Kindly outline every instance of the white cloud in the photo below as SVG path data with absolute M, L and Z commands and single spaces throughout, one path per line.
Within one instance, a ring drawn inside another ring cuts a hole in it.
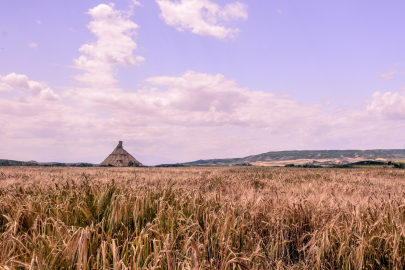
M 373 101 L 367 106 L 367 110 L 385 119 L 394 120 L 405 120 L 405 96 L 398 93 L 394 93 L 388 92 L 382 95 L 380 92 L 376 92 L 373 96 Z
M 168 118 L 164 120 L 172 122 L 175 120 L 186 125 L 190 124 L 205 125 L 227 125 L 264 127 L 268 129 L 282 128 L 281 126 L 288 127 L 292 120 L 296 120 L 315 115 L 319 112 L 318 106 L 304 106 L 293 100 L 270 93 L 259 91 L 252 91 L 246 88 L 239 88 L 234 80 L 226 79 L 222 74 L 212 75 L 188 70 L 185 74 L 179 77 L 155 77 L 145 80 L 153 85 L 159 86 L 168 87 L 167 91 L 157 91 L 153 89 L 145 93 L 139 92 L 136 99 L 140 100 L 136 107 L 143 106 L 154 109 L 159 112 L 163 112 L 161 116 Z
M 35 48 L 39 45 L 36 43 L 29 43 L 28 46 L 32 48 Z
M 133 50 L 137 50 L 137 45 L 130 37 L 136 34 L 135 30 L 139 27 L 128 18 L 128 13 L 122 11 L 114 10 L 114 4 L 107 5 L 101 4 L 88 11 L 93 18 L 88 27 L 93 34 L 97 37 L 97 42 L 82 45 L 79 50 L 82 54 L 79 58 L 74 60 L 77 68 L 83 70 L 85 73 L 75 78 L 84 83 L 94 85 L 110 85 L 116 82 L 114 77 L 115 69 L 114 65 L 122 65 L 126 66 L 138 64 L 145 59 L 139 56 L 135 58 L 132 54 Z
M 51 101 L 56 101 L 60 100 L 59 96 L 54 93 L 50 88 L 46 88 L 42 90 L 39 95 L 41 99 Z
M 380 80 L 381 80 L 385 81 L 394 79 L 396 76 L 400 74 L 400 75 L 405 74 L 405 73 L 402 67 L 404 66 L 404 63 L 398 62 L 400 63 L 397 63 L 388 68 L 388 70 L 380 74 Z
M 1 75 L 0 77 L 0 94 L 7 93 L 11 92 L 13 89 L 11 86 L 6 83 L 2 82 L 1 81 Z
M 180 77 L 169 77 L 165 76 L 148 78 L 145 82 L 150 85 L 135 92 L 112 91 L 104 92 L 81 91 L 72 97 L 84 107 L 104 111 L 109 110 L 120 124 L 127 121 L 134 125 L 152 125 L 162 123 L 173 128 L 205 127 L 216 128 L 250 128 L 259 129 L 266 133 L 282 133 L 292 129 L 311 130 L 306 122 L 319 119 L 311 128 L 318 124 L 325 123 L 319 105 L 308 106 L 299 104 L 297 101 L 271 93 L 260 91 L 252 91 L 247 88 L 239 88 L 235 81 L 227 79 L 221 74 L 214 75 L 192 71 L 188 71 Z
M 135 58 L 138 63 L 145 61 L 145 58 L 141 56 L 136 56 L 136 58 Z
M 173 2 L 170 0 L 156 0 L 162 12 L 160 15 L 167 25 L 174 26 L 178 31 L 189 30 L 193 33 L 204 36 L 210 35 L 222 39 L 228 37 L 232 38 L 237 35 L 240 30 L 236 28 L 226 28 L 225 24 L 231 20 L 244 19 L 245 21 L 248 17 L 247 8 L 244 4 L 238 2 L 227 4 L 224 8 L 208 0 L 182 0 L 179 2 Z
M 398 72 L 396 71 L 398 70 L 389 70 L 389 71 L 382 73 L 380 77 L 381 80 L 389 80 L 393 79 Z
M 61 99 L 44 83 L 33 81 L 29 81 L 27 76 L 19 74 L 13 73 L 8 74 L 8 75 L 0 77 L 0 81 L 2 81 L 5 86 L 9 89 L 13 87 L 17 87 L 22 89 L 27 90 L 35 97 L 39 97 L 44 100 L 56 101 Z

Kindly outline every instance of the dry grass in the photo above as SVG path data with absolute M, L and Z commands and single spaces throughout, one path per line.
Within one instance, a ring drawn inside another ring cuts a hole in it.
M 317 169 L 252 167 L 230 168 L 75 168 L 1 167 L 0 172 L 0 269 L 194 269 L 405 269 L 405 170 L 385 168 L 351 169 Z

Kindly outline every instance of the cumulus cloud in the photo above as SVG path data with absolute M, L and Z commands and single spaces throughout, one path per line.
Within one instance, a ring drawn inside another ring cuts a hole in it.
M 109 111 L 116 125 L 122 125 L 125 133 L 134 131 L 141 127 L 143 132 L 150 130 L 165 130 L 166 137 L 177 129 L 189 135 L 184 134 L 183 143 L 188 145 L 190 140 L 188 136 L 195 138 L 198 135 L 190 135 L 198 130 L 204 130 L 205 136 L 211 140 L 215 137 L 218 131 L 228 133 L 226 137 L 230 136 L 234 142 L 247 130 L 265 137 L 276 137 L 280 136 L 289 137 L 288 133 L 298 132 L 309 135 L 317 131 L 317 126 L 329 125 L 328 119 L 322 115 L 321 105 L 303 105 L 291 98 L 261 91 L 253 91 L 247 88 L 238 87 L 236 81 L 228 79 L 220 74 L 214 75 L 192 71 L 188 71 L 184 74 L 176 77 L 161 76 L 150 78 L 144 81 L 148 84 L 135 92 L 100 92 L 82 91 L 73 97 L 84 107 L 97 111 L 104 112 Z M 223 149 L 222 140 L 217 139 L 219 149 Z
M 14 89 L 11 86 L 6 83 L 2 82 L 1 81 L 1 75 L 0 78 L 0 94 L 4 93 L 8 93 L 12 91 Z
M 139 108 L 142 104 L 148 108 L 153 108 L 166 118 L 165 121 L 172 121 L 177 120 L 185 125 L 193 124 L 210 125 L 217 125 L 254 126 L 273 130 L 281 128 L 281 126 L 288 127 L 290 123 L 296 122 L 308 117 L 314 116 L 319 113 L 319 106 L 304 106 L 289 98 L 262 91 L 253 91 L 246 88 L 240 88 L 234 80 L 227 79 L 221 74 L 214 75 L 192 71 L 188 71 L 180 77 L 152 77 L 145 81 L 157 87 L 167 87 L 168 91 L 157 91 L 153 87 L 150 91 L 144 92 L 138 92 L 135 97 L 142 102 L 136 106 Z
M 29 43 L 28 46 L 32 48 L 35 48 L 39 45 L 36 43 Z
M 376 92 L 373 96 L 373 101 L 367 106 L 367 110 L 377 115 L 386 119 L 393 120 L 405 120 L 405 96 L 401 94 L 388 92 L 384 94 L 379 93 L 381 92 Z
M 10 85 L 2 81 L 2 77 L 3 78 L 0 74 L 0 94 L 8 93 L 14 90 Z
M 34 81 L 30 81 L 26 75 L 24 75 L 13 73 L 8 74 L 8 75 L 0 77 L 0 81 L 2 81 L 3 89 L 12 89 L 12 87 L 15 87 L 27 90 L 34 96 L 39 97 L 44 100 L 52 101 L 56 101 L 60 100 L 59 96 L 57 95 L 44 83 Z M 0 86 L 1 89 L 1 83 Z
M 114 4 L 107 5 L 101 4 L 89 10 L 88 14 L 92 16 L 93 20 L 89 23 L 88 27 L 93 34 L 97 37 L 97 41 L 89 44 L 82 45 L 79 50 L 82 54 L 79 58 L 74 60 L 76 67 L 84 71 L 84 74 L 77 76 L 76 79 L 84 83 L 94 85 L 110 85 L 116 82 L 114 77 L 115 69 L 115 65 L 129 66 L 138 64 L 145 59 L 140 56 L 134 57 L 132 52 L 137 49 L 137 45 L 131 37 L 136 34 L 135 30 L 139 26 L 130 20 L 129 21 L 130 12 L 119 11 L 114 9 Z
M 193 33 L 204 36 L 213 36 L 222 39 L 228 37 L 232 38 L 236 36 L 240 30 L 236 28 L 225 27 L 226 23 L 232 20 L 242 19 L 245 20 L 248 18 L 247 7 L 243 4 L 239 2 L 232 3 L 222 7 L 208 0 L 182 0 L 179 2 L 173 2 L 170 0 L 156 0 L 161 10 L 160 15 L 167 25 L 174 26 L 178 31 L 189 30 Z

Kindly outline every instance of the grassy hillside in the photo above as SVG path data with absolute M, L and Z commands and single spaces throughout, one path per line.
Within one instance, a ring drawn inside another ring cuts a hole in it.
M 254 155 L 242 158 L 219 159 L 203 160 L 193 161 L 195 162 L 183 163 L 189 165 L 230 165 L 259 162 L 268 162 L 283 161 L 290 162 L 296 160 L 331 160 L 330 163 L 349 163 L 354 160 L 373 160 L 377 159 L 396 160 L 405 160 L 405 149 L 378 149 L 376 150 L 316 150 L 294 151 L 285 151 L 269 152 L 257 155 Z

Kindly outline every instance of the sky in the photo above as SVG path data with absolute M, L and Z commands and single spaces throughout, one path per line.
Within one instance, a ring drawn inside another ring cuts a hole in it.
M 104 3 L 99 0 L 76 1 L 15 0 L 0 2 L 0 159 L 101 163 L 122 139 L 124 148 L 145 165 L 192 161 L 200 159 L 244 157 L 269 151 L 343 149 L 403 149 L 405 142 L 405 31 L 404 1 L 342 1 L 184 0 L 119 0 Z

